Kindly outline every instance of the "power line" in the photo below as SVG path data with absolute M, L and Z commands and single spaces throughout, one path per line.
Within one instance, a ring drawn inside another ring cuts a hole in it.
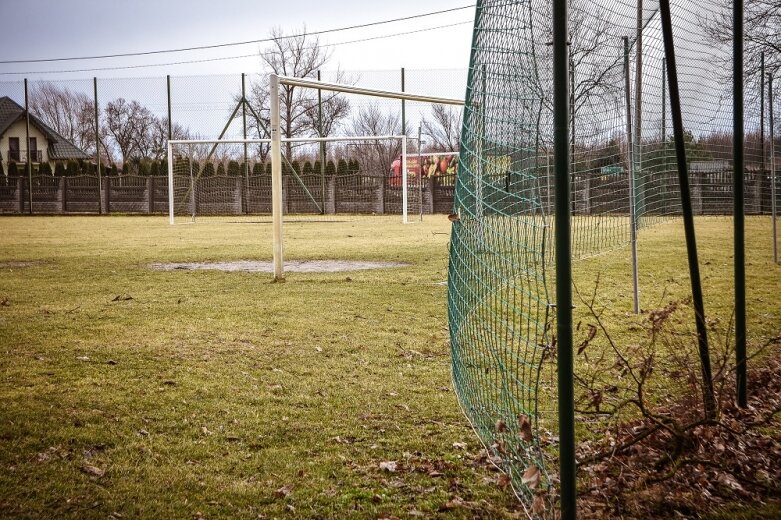
M 223 61 L 253 57 L 257 57 L 258 53 L 210 58 L 153 64 L 120 66 L 62 70 L 42 71 L 8 72 L 0 72 L 0 76 L 5 75 L 26 75 L 70 73 L 103 71 L 112 70 L 123 70 L 145 68 L 180 65 Z M 342 42 L 320 44 L 319 47 L 332 47 L 403 36 L 418 33 L 449 28 L 473 23 L 473 19 L 442 26 L 429 27 L 411 31 L 399 32 L 389 35 L 383 35 Z
M 331 29 L 272 38 L 267 38 L 237 42 L 181 48 L 138 52 L 76 57 L 66 57 L 42 59 L 16 60 L 8 60 L 0 61 L 0 64 L 38 63 L 112 58 L 123 57 L 128 57 L 201 50 L 270 42 L 274 40 L 296 38 L 306 36 L 312 36 L 355 29 L 364 28 L 385 24 L 404 21 L 457 11 L 475 7 L 475 3 L 458 7 L 408 16 Z

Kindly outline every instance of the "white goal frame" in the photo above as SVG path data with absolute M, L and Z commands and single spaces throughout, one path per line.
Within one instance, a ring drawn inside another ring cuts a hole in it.
M 325 82 L 304 78 L 297 78 L 277 75 L 272 73 L 270 76 L 271 122 L 272 195 L 273 259 L 274 281 L 284 281 L 284 271 L 282 233 L 282 198 L 281 194 L 282 180 L 281 150 L 280 113 L 279 90 L 281 85 L 295 86 L 305 88 L 393 99 L 431 103 L 464 106 L 464 100 L 431 96 L 420 95 L 409 93 L 365 88 L 349 85 Z M 407 223 L 407 185 L 406 144 L 407 138 L 405 134 L 402 141 L 403 209 L 404 222 Z M 313 138 L 314 142 L 323 138 Z
M 314 143 L 340 141 L 369 141 L 387 139 L 400 139 L 402 143 L 402 213 L 403 223 L 408 223 L 408 202 L 407 141 L 412 138 L 405 135 L 322 137 L 300 138 L 282 138 L 280 126 L 281 122 L 280 100 L 279 95 L 280 85 L 284 85 L 407 101 L 464 106 L 464 101 L 459 99 L 420 95 L 411 93 L 364 88 L 342 84 L 325 82 L 303 78 L 296 78 L 270 74 L 270 97 L 271 101 L 270 139 L 230 139 L 208 140 L 169 140 L 167 145 L 169 206 L 169 222 L 174 225 L 173 145 L 190 144 L 252 144 L 271 143 L 270 153 L 272 168 L 272 222 L 273 250 L 273 281 L 284 281 L 282 193 L 282 165 L 281 142 L 309 142 Z

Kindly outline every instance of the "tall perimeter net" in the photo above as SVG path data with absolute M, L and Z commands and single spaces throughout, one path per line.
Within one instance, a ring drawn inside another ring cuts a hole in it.
M 553 182 L 553 36 L 551 1 L 482 0 L 477 3 L 455 197 L 449 271 L 448 307 L 455 388 L 463 409 L 490 454 L 510 476 L 515 491 L 532 512 L 550 511 L 555 497 L 556 476 L 549 463 L 557 457 L 557 401 L 555 393 L 555 284 L 553 235 L 556 225 L 553 215 L 556 188 Z M 636 243 L 636 232 L 682 214 L 658 1 L 569 1 L 571 252 L 576 261 Z M 691 0 L 675 0 L 671 8 L 694 215 L 732 215 L 732 152 L 731 43 L 717 42 L 711 30 L 720 19 L 729 19 L 730 2 L 705 10 Z M 746 78 L 746 214 L 770 215 L 772 203 L 770 149 L 766 135 L 768 107 L 759 94 L 766 84 L 757 70 Z

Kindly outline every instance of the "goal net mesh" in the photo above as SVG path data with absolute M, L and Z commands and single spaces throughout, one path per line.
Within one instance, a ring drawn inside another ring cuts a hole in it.
M 282 198 L 283 220 L 304 220 L 356 219 L 382 215 L 403 216 L 404 178 L 402 170 L 402 140 L 398 138 L 375 139 L 370 137 L 347 137 L 322 143 L 302 140 L 282 143 Z M 202 142 L 172 142 L 173 213 L 177 222 L 193 222 L 230 219 L 271 220 L 272 194 L 270 142 L 264 139 L 246 143 L 224 141 Z M 413 221 L 432 211 L 431 196 L 432 180 L 411 161 L 407 169 L 406 183 L 408 220 Z

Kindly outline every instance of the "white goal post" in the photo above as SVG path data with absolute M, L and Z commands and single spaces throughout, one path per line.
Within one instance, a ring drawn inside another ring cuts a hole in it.
M 463 106 L 465 101 L 457 99 L 420 95 L 409 93 L 365 88 L 349 85 L 325 82 L 304 78 L 297 78 L 270 74 L 271 128 L 272 193 L 273 259 L 273 277 L 275 281 L 283 281 L 284 277 L 282 221 L 282 179 L 281 146 L 282 141 L 280 127 L 281 122 L 279 88 L 283 85 L 384 98 L 431 103 Z M 402 140 L 403 204 L 404 222 L 407 223 L 407 199 L 406 134 Z M 317 141 L 318 137 L 312 140 Z

